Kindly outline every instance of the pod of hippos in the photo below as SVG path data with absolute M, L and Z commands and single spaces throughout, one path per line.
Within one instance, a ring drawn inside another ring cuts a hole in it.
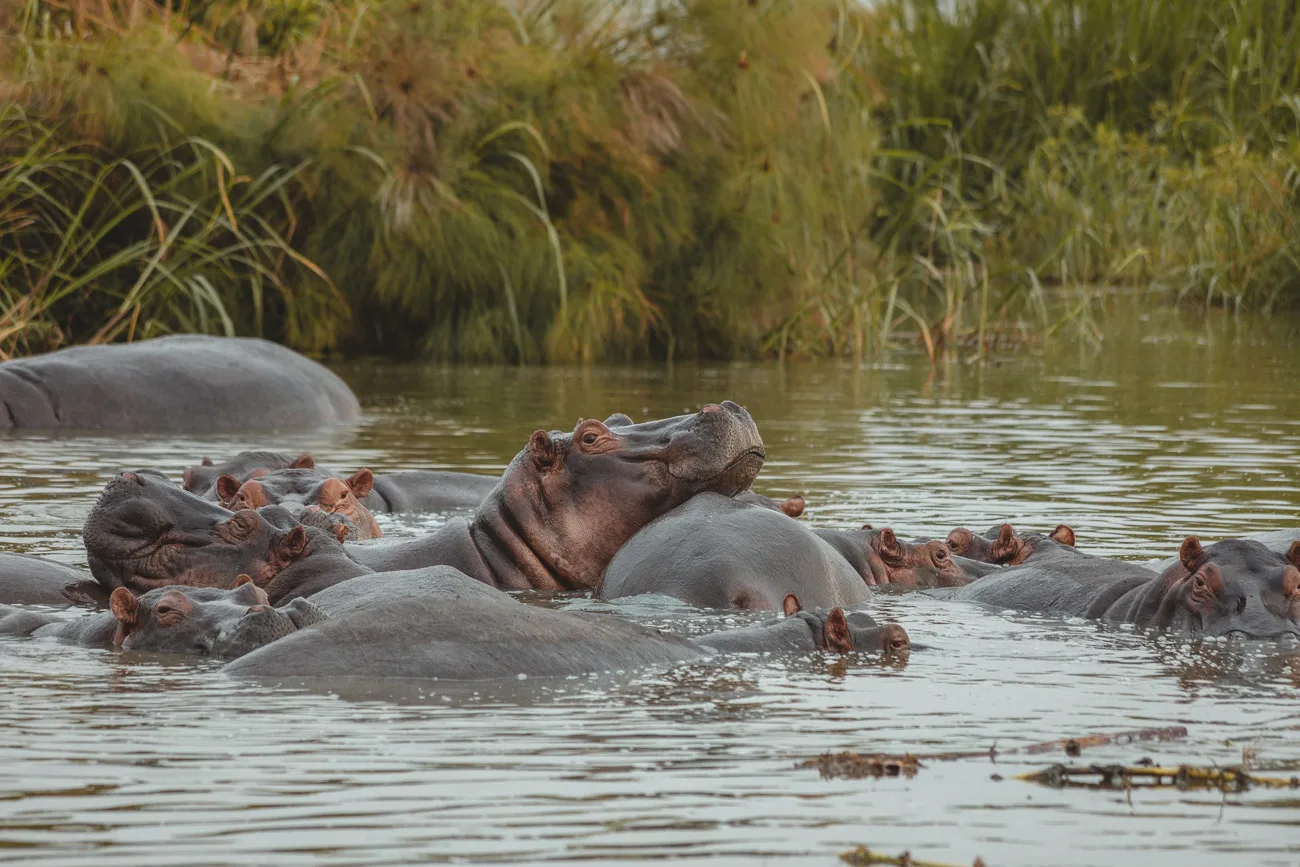
M 1042 535 L 999 524 L 980 534 L 960 527 L 941 540 L 903 540 L 890 528 L 814 529 L 799 520 L 804 498 L 771 499 L 750 489 L 766 457 L 758 427 L 745 409 L 726 399 L 686 415 L 635 423 L 626 414 L 580 421 L 571 432 L 535 430 L 499 477 L 450 472 L 342 472 L 318 465 L 311 455 L 248 450 L 220 462 L 204 459 L 175 480 L 145 468 L 110 479 L 83 525 L 89 573 L 27 555 L 0 553 L 0 635 L 44 637 L 85 646 L 204 655 L 225 659 L 230 674 L 268 678 L 405 678 L 478 679 L 570 675 L 668 664 L 726 653 L 908 653 L 912 644 L 901 625 L 878 623 L 862 611 L 877 585 L 918 588 L 954 601 L 1122 622 L 1188 636 L 1271 640 L 1300 638 L 1300 529 L 1208 544 L 1188 535 L 1175 556 L 1153 568 L 1081 552 L 1069 526 Z M 0 427 L 182 431 L 309 428 L 353 422 L 361 415 L 354 395 L 333 373 L 289 350 L 258 340 L 176 336 L 128 346 L 78 348 L 0 365 Z M 658 593 L 706 608 L 771 610 L 774 620 L 692 638 L 662 633 L 609 614 L 576 613 L 524 604 L 509 593 L 520 590 L 589 594 L 608 599 Z M 430 536 L 383 540 L 376 512 L 463 512 Z M 98 609 L 75 618 L 30 607 L 71 604 Z

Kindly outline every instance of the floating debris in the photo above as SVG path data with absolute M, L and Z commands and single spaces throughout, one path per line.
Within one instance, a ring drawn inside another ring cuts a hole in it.
M 1226 791 L 1245 791 L 1252 787 L 1279 788 L 1300 788 L 1300 777 L 1293 776 L 1289 778 L 1263 776 L 1249 773 L 1242 767 L 1199 767 L 1188 765 L 1165 767 L 1146 765 L 1105 765 L 1069 766 L 1057 764 L 1043 770 L 1017 775 L 1018 779 L 1058 788 L 1120 789 L 1149 788 L 1214 788 Z
M 906 851 L 896 856 L 885 855 L 873 852 L 866 846 L 860 846 L 855 849 L 840 853 L 840 859 L 850 865 L 896 865 L 900 867 L 958 867 L 952 864 L 915 859 Z M 977 856 L 972 863 L 972 867 L 985 867 L 985 863 Z
M 842 778 L 853 779 L 891 777 L 913 777 L 923 765 L 914 757 L 910 755 L 895 756 L 880 754 L 864 755 L 852 752 L 842 752 L 835 754 L 828 753 L 798 764 L 797 768 L 816 768 L 823 779 Z

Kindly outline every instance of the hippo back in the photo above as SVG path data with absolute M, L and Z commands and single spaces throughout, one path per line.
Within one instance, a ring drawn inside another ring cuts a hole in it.
M 804 525 L 775 510 L 745 504 L 718 494 L 703 493 L 643 528 L 619 550 L 607 568 L 599 593 L 609 599 L 644 594 L 666 594 L 703 607 L 779 610 L 786 594 L 794 593 L 809 609 L 853 605 L 870 598 L 870 589 L 846 559 Z
M 978 579 L 946 596 L 949 600 L 975 602 L 1003 609 L 1056 613 L 1084 617 L 1097 617 L 1124 594 L 1156 578 L 1151 571 L 1139 565 L 1075 552 L 1072 556 L 1061 555 L 1003 569 Z
M 574 614 L 526 605 L 448 566 L 363 576 L 326 589 L 313 596 L 312 602 L 330 615 L 329 619 L 268 645 L 226 666 L 234 675 L 273 678 L 405 678 L 475 680 L 573 675 L 676 662 L 708 654 L 687 642 L 611 616 Z
M 122 345 L 76 347 L 0 365 L 0 428 L 48 428 L 179 431 L 306 428 L 352 421 L 361 414 L 357 400 L 345 383 L 325 367 L 285 347 L 260 339 L 181 335 Z

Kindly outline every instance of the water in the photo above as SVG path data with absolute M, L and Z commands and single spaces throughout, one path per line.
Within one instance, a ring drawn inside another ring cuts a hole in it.
M 1091 865 L 1300 865 L 1300 791 L 1258 789 L 1248 792 L 1051 790 L 1013 779 L 1062 758 L 1059 754 L 928 763 L 914 779 L 826 781 L 795 763 L 829 750 L 938 752 L 1003 748 L 1098 732 L 1185 724 L 1187 741 L 1087 749 L 1085 761 L 1236 764 L 1247 746 L 1266 764 L 1300 763 L 1300 655 L 1270 647 L 1203 647 L 1091 623 L 983 611 L 915 595 L 881 597 L 872 607 L 930 647 L 901 667 L 832 658 L 734 658 L 725 663 L 555 681 L 387 686 L 345 693 L 278 691 L 225 678 L 214 666 L 20 641 L 0 642 L 0 860 L 36 864 L 349 864 L 663 861 L 720 864 L 837 864 L 836 853 L 860 844 L 952 864 Z M 311 451 L 332 467 L 499 469 L 537 427 L 569 429 L 578 418 L 625 410 L 638 419 L 680 412 L 728 396 L 747 405 L 761 426 L 770 455 L 758 488 L 771 494 L 806 493 L 811 522 L 840 527 L 868 522 L 919 535 L 1010 520 L 1039 530 L 1070 522 L 1085 549 L 1135 559 L 1169 556 L 1189 531 L 1209 538 L 1299 523 L 1300 422 L 1295 334 L 1285 323 L 1193 317 L 1145 322 L 1132 318 L 1132 330 L 1096 349 L 1064 340 L 983 366 L 959 358 L 934 367 L 910 353 L 877 364 L 530 370 L 349 365 L 339 368 L 361 395 L 369 416 L 359 430 L 272 438 L 12 437 L 0 442 L 0 546 L 84 564 L 78 529 L 96 493 L 113 470 L 145 465 L 175 474 L 198 459 L 256 446 Z M 633 601 L 621 614 L 695 632 L 746 619 Z M 447 516 L 380 518 L 389 536 L 424 533 Z M 568 607 L 599 609 L 603 603 L 577 598 Z

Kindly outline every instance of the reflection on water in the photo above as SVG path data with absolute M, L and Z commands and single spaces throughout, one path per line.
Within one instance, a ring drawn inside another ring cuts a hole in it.
M 34 864 L 519 862 L 683 859 L 714 864 L 835 863 L 836 852 L 861 844 L 961 864 L 980 854 L 990 865 L 1249 864 L 1300 863 L 1295 793 L 1113 792 L 1044 789 L 1011 779 L 1054 758 L 931 762 L 913 779 L 826 780 L 794 764 L 821 751 L 934 751 L 1001 748 L 1094 732 L 1185 724 L 1189 740 L 1086 750 L 1084 761 L 1234 764 L 1252 746 L 1262 762 L 1300 762 L 1300 655 L 1293 649 L 1212 643 L 1201 646 L 1094 623 L 988 612 L 916 595 L 880 597 L 872 606 L 930 648 L 900 667 L 834 659 L 744 658 L 659 671 L 489 684 L 338 685 L 335 690 L 273 690 L 224 678 L 213 666 L 19 641 L 0 641 L 0 859 Z M 112 470 L 148 464 L 173 474 L 199 458 L 257 445 L 312 451 L 330 467 L 500 469 L 536 427 L 569 429 L 578 418 L 626 411 L 638 418 L 676 413 L 727 396 L 746 404 L 759 422 L 771 455 L 758 488 L 771 493 L 805 492 L 811 521 L 825 525 L 888 524 L 917 536 L 1008 519 L 1039 529 L 1071 522 L 1086 549 L 1138 559 L 1169 555 L 1188 531 L 1212 537 L 1299 523 L 1300 422 L 1294 337 L 1275 322 L 1133 323 L 1176 333 L 1159 341 L 1124 335 L 1097 351 L 1062 343 L 997 364 L 929 364 L 907 356 L 869 367 L 818 365 L 533 370 L 345 365 L 370 414 L 360 429 L 253 442 L 231 437 L 9 438 L 0 442 L 0 546 L 84 564 L 78 529 L 95 494 Z M 612 605 L 581 599 L 559 602 L 691 633 L 748 621 L 649 599 Z M 428 532 L 448 516 L 381 517 L 390 536 Z

